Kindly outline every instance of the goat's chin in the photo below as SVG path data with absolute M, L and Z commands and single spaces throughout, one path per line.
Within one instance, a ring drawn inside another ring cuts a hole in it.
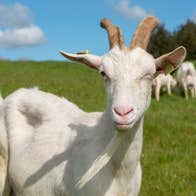
M 131 121 L 130 123 L 122 124 L 114 121 L 114 125 L 117 130 L 120 131 L 127 131 L 131 129 L 131 127 L 132 129 L 135 123 L 135 121 Z
M 128 119 L 127 118 L 125 122 L 125 120 L 121 120 L 114 118 L 113 119 L 114 124 L 115 128 L 119 131 L 127 131 L 133 128 L 138 120 L 138 116 L 136 112 L 133 117 L 132 115 L 132 118 Z

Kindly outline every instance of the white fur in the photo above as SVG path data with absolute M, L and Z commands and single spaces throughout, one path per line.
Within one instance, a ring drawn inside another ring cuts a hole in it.
M 9 191 L 7 185 L 6 186 L 7 180 L 7 174 L 8 156 L 8 147 L 7 134 L 6 132 L 4 119 L 2 107 L 2 102 L 3 100 L 1 94 L 0 96 L 0 129 L 0 195 L 3 196 L 1 195 L 5 196 Z
M 142 173 L 141 169 L 140 160 L 142 150 L 143 120 L 145 111 L 148 109 L 151 99 L 152 75 L 156 73 L 155 59 L 149 54 L 141 48 L 136 48 L 132 50 L 121 50 L 116 46 L 103 57 L 99 57 L 97 63 L 101 58 L 101 65 L 91 64 L 92 58 L 86 60 L 84 55 L 83 62 L 90 66 L 96 67 L 102 73 L 107 95 L 107 109 L 103 112 L 98 112 L 88 113 L 83 111 L 74 104 L 63 98 L 34 89 L 21 89 L 16 91 L 5 99 L 2 103 L 1 108 L 1 124 L 5 125 L 3 132 L 7 132 L 7 136 L 9 143 L 9 156 L 8 175 L 11 186 L 16 196 L 84 196 L 135 196 L 139 194 Z M 179 54 L 179 60 L 184 59 L 186 51 L 181 47 L 173 52 Z M 73 55 L 69 58 L 76 58 L 81 59 L 81 56 Z M 167 60 L 166 55 L 164 55 L 163 60 L 159 60 L 159 66 L 162 61 Z M 63 53 L 66 57 L 70 54 Z M 168 55 L 173 56 L 170 52 Z M 79 188 L 76 185 L 78 182 Z
M 134 195 L 138 195 L 141 182 L 141 174 L 140 159 L 142 147 L 143 116 L 150 103 L 151 95 L 151 79 L 146 78 L 146 74 L 155 74 L 155 65 L 153 57 L 140 48 L 136 48 L 130 52 L 125 51 L 121 51 L 116 47 L 103 57 L 100 69 L 104 69 L 111 81 L 105 80 L 106 89 L 108 97 L 108 102 L 107 109 L 102 113 L 87 113 L 81 110 L 76 106 L 65 99 L 57 97 L 51 94 L 42 92 L 36 89 L 21 89 L 8 96 L 3 102 L 3 108 L 10 147 L 9 174 L 10 182 L 17 196 L 29 196 L 33 195 L 48 196 L 66 195 L 95 196 Z M 104 150 L 116 133 L 116 131 L 122 132 L 125 136 L 108 164 L 80 190 L 75 186 L 78 181 L 91 166 L 93 162 Z M 117 105 L 134 107 L 134 112 L 128 116 L 123 121 L 130 119 L 132 123 L 125 129 L 119 130 L 115 128 L 114 121 L 122 121 L 119 117 L 115 115 L 113 109 Z
M 166 74 L 159 74 L 153 81 L 153 85 L 154 87 L 156 100 L 159 101 L 160 99 L 160 94 L 161 88 L 166 87 L 167 89 L 168 96 L 169 95 L 171 95 L 171 89 L 175 87 L 177 83 L 175 79 L 169 74 L 165 75 Z
M 193 63 L 189 62 L 184 62 L 180 67 L 178 70 L 177 75 L 177 80 L 179 85 L 183 88 L 186 100 L 187 98 L 188 100 L 189 95 L 188 91 L 190 90 L 192 95 L 192 97 L 196 97 L 196 71 L 194 66 Z

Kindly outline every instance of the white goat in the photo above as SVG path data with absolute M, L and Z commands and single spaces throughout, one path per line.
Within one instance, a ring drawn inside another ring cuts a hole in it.
M 169 95 L 171 95 L 171 89 L 175 87 L 177 83 L 175 79 L 169 74 L 165 75 L 166 74 L 159 74 L 153 81 L 153 85 L 155 93 L 156 100 L 159 101 L 160 99 L 160 92 L 162 87 L 166 87 L 167 89 L 168 96 Z
M 188 99 L 189 95 L 188 91 L 190 90 L 192 95 L 192 97 L 196 97 L 196 71 L 194 66 L 193 63 L 189 62 L 183 62 L 177 72 L 177 80 L 179 85 L 182 86 L 183 90 L 184 90 L 185 98 Z
M 7 183 L 7 175 L 8 157 L 8 150 L 7 135 L 5 127 L 4 118 L 4 116 L 2 114 L 3 111 L 1 110 L 3 109 L 2 104 L 3 99 L 2 98 L 0 93 L 0 123 L 1 121 L 0 126 L 0 196 L 5 196 L 9 191 L 7 186 L 5 186 Z
M 86 113 L 67 100 L 48 93 L 43 92 L 36 89 L 20 89 L 9 96 L 3 101 L 1 114 L 5 119 L 6 132 L 8 133 L 9 149 L 9 160 L 8 175 L 11 186 L 16 196 L 58 196 L 62 195 L 71 196 L 134 196 L 139 194 L 141 179 L 141 173 L 140 158 L 142 150 L 143 117 L 150 104 L 151 98 L 151 90 L 153 75 L 164 70 L 165 62 L 171 62 L 174 68 L 183 61 L 186 51 L 184 47 L 180 47 L 171 52 L 156 59 L 145 51 L 152 31 L 158 23 L 156 17 L 148 17 L 142 21 L 137 29 L 129 48 L 125 47 L 122 35 L 120 28 L 115 26 L 107 19 L 101 20 L 101 26 L 107 30 L 111 49 L 107 54 L 102 57 L 89 54 L 70 54 L 61 51 L 61 54 L 71 60 L 81 62 L 93 68 L 98 69 L 105 83 L 107 95 L 107 109 L 103 112 Z

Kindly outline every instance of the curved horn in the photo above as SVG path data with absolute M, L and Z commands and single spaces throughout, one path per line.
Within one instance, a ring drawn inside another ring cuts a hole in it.
M 100 24 L 102 28 L 106 29 L 108 34 L 109 43 L 110 45 L 110 49 L 117 45 L 121 48 L 125 47 L 124 46 L 124 41 L 122 33 L 119 27 L 116 27 L 109 19 L 105 18 L 103 19 L 102 19 Z
M 125 48 L 124 40 L 122 31 L 121 31 L 120 27 L 117 27 L 118 31 L 119 45 L 119 46 L 121 49 Z
M 151 34 L 154 29 L 158 24 L 158 19 L 156 17 L 152 16 L 148 16 L 140 23 L 135 32 L 129 47 L 131 49 L 138 46 L 144 49 L 146 49 L 148 45 Z

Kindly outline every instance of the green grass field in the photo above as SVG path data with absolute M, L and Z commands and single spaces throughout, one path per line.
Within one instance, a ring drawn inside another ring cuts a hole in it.
M 153 98 L 151 106 L 145 117 L 144 134 L 144 143 L 142 159 L 143 176 L 141 196 L 196 196 L 196 99 L 191 99 L 187 101 L 182 97 L 173 94 L 170 98 L 164 94 L 158 104 Z M 65 97 L 77 104 L 83 109 L 87 111 L 104 110 L 105 106 L 105 93 L 101 77 L 93 70 L 91 70 L 82 65 L 78 64 L 61 62 L 20 62 L 0 61 L 0 87 L 3 98 L 15 90 L 22 87 L 31 87 L 38 86 L 42 90 L 53 93 L 57 95 Z

